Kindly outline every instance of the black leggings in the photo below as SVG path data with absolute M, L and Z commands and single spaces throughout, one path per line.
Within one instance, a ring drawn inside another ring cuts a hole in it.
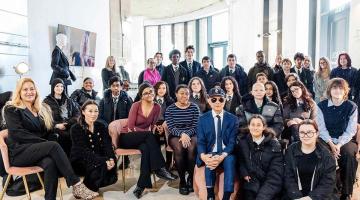
M 183 147 L 181 142 L 179 142 L 179 137 L 175 136 L 170 136 L 169 139 L 169 144 L 173 150 L 175 163 L 179 174 L 180 180 L 180 186 L 184 186 L 186 183 L 185 176 L 186 170 L 189 174 L 189 178 L 192 179 L 193 177 L 196 158 L 197 139 L 196 136 L 191 137 L 191 144 L 189 147 L 185 148 Z
M 119 147 L 126 149 L 139 149 L 141 152 L 141 160 L 140 175 L 137 184 L 139 187 L 146 188 L 152 188 L 151 177 L 151 172 L 159 169 L 165 166 L 165 162 L 161 152 L 161 150 L 157 142 L 155 137 L 152 133 L 148 131 L 143 132 L 136 132 L 121 134 L 119 138 L 120 140 Z
M 43 168 L 44 172 L 45 198 L 47 200 L 52 200 L 56 199 L 58 180 L 59 175 L 63 175 L 66 180 L 68 187 L 72 186 L 79 182 L 80 180 L 75 174 L 67 157 L 67 156 L 61 147 L 57 142 L 49 141 L 44 142 L 32 144 L 25 150 L 15 156 L 10 158 L 11 165 L 19 167 L 34 166 L 39 166 Z

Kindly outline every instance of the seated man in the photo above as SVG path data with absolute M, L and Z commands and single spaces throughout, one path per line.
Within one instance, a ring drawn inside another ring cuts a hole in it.
M 234 187 L 235 167 L 235 158 L 232 154 L 234 149 L 236 134 L 238 125 L 236 116 L 235 116 L 224 110 L 225 102 L 225 94 L 223 90 L 218 88 L 212 88 L 209 92 L 208 102 L 212 109 L 212 110 L 202 115 L 199 119 L 197 130 L 197 146 L 198 152 L 197 165 L 199 167 L 205 164 L 205 178 L 207 190 L 207 199 L 215 200 L 214 188 L 216 176 L 216 169 L 220 167 L 224 168 L 224 191 L 223 200 L 229 200 Z

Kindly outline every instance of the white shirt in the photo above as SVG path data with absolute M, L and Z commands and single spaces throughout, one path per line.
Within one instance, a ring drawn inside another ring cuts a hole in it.
M 179 70 L 179 65 L 173 65 L 172 63 L 173 70 L 175 71 Z M 177 69 L 176 70 L 176 68 L 177 68 Z
M 259 140 L 253 141 L 258 145 L 262 144 L 261 143 L 265 138 L 264 134 Z
M 212 109 L 211 113 L 212 111 L 212 115 L 214 119 L 215 131 L 215 142 L 214 147 L 212 151 L 212 152 L 216 152 L 214 153 L 218 152 L 217 149 L 217 138 L 218 132 L 217 134 L 218 126 L 217 128 L 218 120 L 217 115 L 219 115 L 221 120 L 221 126 L 223 126 L 223 118 L 224 112 L 223 110 L 220 114 L 216 114 Z M 222 142 L 223 150 L 225 147 L 224 142 L 223 144 Z

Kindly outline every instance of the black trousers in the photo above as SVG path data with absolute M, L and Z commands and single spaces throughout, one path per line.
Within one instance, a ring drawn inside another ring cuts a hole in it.
M 70 130 L 63 130 L 65 131 L 60 130 L 56 130 L 57 135 L 58 133 L 58 138 L 57 142 L 58 141 L 60 145 L 63 149 L 67 156 L 70 157 L 70 155 L 72 143 L 70 135 Z
M 161 152 L 161 150 L 157 142 L 155 136 L 151 132 L 147 131 L 142 132 L 133 132 L 125 134 L 121 134 L 119 140 L 120 140 L 119 145 L 120 148 L 129 149 L 139 149 L 141 152 L 141 158 L 140 175 L 137 184 L 139 187 L 146 188 L 152 188 L 151 177 L 151 172 L 159 169 L 165 166 L 165 162 Z
M 356 159 L 356 155 L 357 151 L 358 151 L 356 142 L 352 139 L 351 141 L 344 145 L 340 148 L 340 153 L 341 155 L 339 159 L 338 158 L 338 162 L 340 173 L 340 179 L 342 187 L 341 188 L 341 193 L 351 195 L 353 192 L 353 186 L 355 182 L 358 163 Z M 326 145 L 331 151 L 330 147 L 325 141 L 321 140 L 322 144 Z
M 110 170 L 107 169 L 107 167 L 106 163 L 104 163 L 98 167 L 94 167 L 84 161 L 74 161 L 73 160 L 72 165 L 76 174 L 84 177 L 83 183 L 91 190 L 93 191 L 97 191 L 100 189 L 99 188 L 107 186 L 113 184 L 117 181 L 117 170 L 116 166 Z
M 33 144 L 25 150 L 14 157 L 10 158 L 11 165 L 19 167 L 34 166 L 41 166 L 44 170 L 45 200 L 55 200 L 56 196 L 58 183 L 58 179 L 59 175 L 64 176 L 69 187 L 79 182 L 80 180 L 75 174 L 68 159 L 61 146 L 56 142 L 52 141 L 44 142 Z

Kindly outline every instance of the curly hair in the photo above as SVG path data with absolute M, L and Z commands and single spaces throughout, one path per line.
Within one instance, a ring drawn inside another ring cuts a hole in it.
M 303 108 L 306 112 L 310 111 L 313 106 L 314 106 L 314 102 L 311 97 L 311 95 L 308 91 L 304 84 L 300 81 L 295 81 L 289 86 L 288 90 L 288 94 L 285 99 L 285 104 L 289 104 L 292 111 L 296 110 L 297 106 L 297 102 L 295 97 L 293 96 L 291 91 L 290 88 L 295 86 L 301 88 L 302 94 L 300 98 L 301 98 L 304 104 L 303 103 Z

